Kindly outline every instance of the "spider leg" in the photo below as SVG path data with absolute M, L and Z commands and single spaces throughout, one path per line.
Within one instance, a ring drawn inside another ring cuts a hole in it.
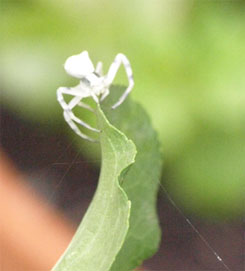
M 94 112 L 94 109 L 92 107 L 85 103 L 81 101 L 83 99 L 79 96 L 75 96 L 67 105 L 71 111 L 76 105 L 77 105 L 83 108 L 90 110 L 92 112 Z
M 77 126 L 73 121 L 77 122 L 78 123 L 86 128 L 95 132 L 100 132 L 99 130 L 92 127 L 90 125 L 76 117 L 72 111 L 73 108 L 80 102 L 83 97 L 82 96 L 81 98 L 81 93 L 75 93 L 74 89 L 64 88 L 62 87 L 57 90 L 57 99 L 64 111 L 64 117 L 67 122 L 72 129 L 79 135 L 83 138 L 85 138 L 91 141 L 91 140 L 95 141 L 94 140 L 88 137 L 81 132 Z M 64 99 L 63 94 L 77 95 L 79 94 L 80 96 L 76 96 L 67 104 Z
M 103 101 L 109 94 L 109 88 L 106 88 L 104 93 L 102 95 L 100 99 L 100 101 Z
M 120 53 L 115 57 L 115 58 L 114 62 L 111 65 L 105 79 L 106 83 L 109 85 L 112 83 L 121 64 L 124 66 L 126 73 L 128 78 L 129 84 L 127 88 L 123 94 L 120 98 L 118 102 L 113 105 L 112 108 L 114 109 L 120 105 L 126 98 L 131 91 L 134 85 L 133 75 L 131 66 L 129 61 L 126 56 Z
M 85 139 L 92 142 L 96 142 L 97 141 L 93 139 L 82 133 L 75 123 L 74 123 L 70 117 L 69 113 L 66 111 L 64 111 L 63 114 L 66 121 L 73 131 L 77 134 L 84 139 Z
M 103 65 L 101 61 L 97 63 L 95 71 L 98 75 L 102 76 L 103 72 Z
M 72 107 L 73 108 L 79 103 L 82 98 L 77 96 L 73 98 L 68 104 L 68 109 L 66 110 L 69 115 L 72 120 L 78 123 L 86 128 L 95 132 L 101 132 L 97 129 L 92 127 L 88 124 L 77 117 L 76 117 L 72 111 Z
M 99 103 L 99 100 L 95 93 L 91 90 L 89 90 L 90 95 L 97 104 Z
M 87 104 L 81 101 L 77 104 L 77 105 L 83 108 L 87 109 L 92 112 L 94 112 L 94 109 L 90 106 Z
M 82 98 L 79 96 L 75 96 L 75 97 L 70 100 L 70 101 L 67 105 L 70 110 L 71 110 L 79 103 Z

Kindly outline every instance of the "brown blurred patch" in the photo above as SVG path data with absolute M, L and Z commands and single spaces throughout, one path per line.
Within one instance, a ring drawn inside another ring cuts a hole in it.
M 1 218 L 0 225 L 0 271 L 50 270 L 65 249 L 71 239 L 74 232 L 74 228 L 72 224 L 61 215 L 58 211 L 53 209 L 50 205 L 46 204 L 44 199 L 42 198 L 28 186 L 23 177 L 15 169 L 5 155 L 1 151 L 0 156 L 0 214 Z

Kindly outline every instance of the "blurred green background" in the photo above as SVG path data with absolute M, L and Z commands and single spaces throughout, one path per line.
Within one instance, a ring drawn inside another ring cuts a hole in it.
M 63 120 L 62 111 L 56 100 L 56 89 L 60 86 L 72 86 L 78 82 L 64 73 L 63 64 L 68 56 L 88 50 L 93 61 L 103 61 L 105 73 L 118 51 L 126 54 L 132 64 L 135 80 L 135 87 L 131 96 L 146 108 L 158 133 L 162 146 L 165 162 L 162 182 L 174 199 L 186 212 L 209 219 L 240 219 L 244 216 L 245 174 L 245 63 L 245 1 L 200 1 L 186 0 L 162 1 L 158 0 L 148 1 L 115 1 L 31 0 L 13 1 L 1 0 L 0 47 L 0 74 L 1 104 L 20 117 L 33 123 L 38 123 L 43 130 L 55 130 L 75 139 L 80 149 L 90 158 L 98 155 L 97 150 L 91 144 L 78 139 Z M 122 73 L 118 76 L 117 83 L 128 83 Z M 83 120 L 92 121 L 90 114 L 84 113 Z

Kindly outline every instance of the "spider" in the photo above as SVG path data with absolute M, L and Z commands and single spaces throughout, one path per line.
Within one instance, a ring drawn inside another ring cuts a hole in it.
M 117 54 L 112 64 L 110 65 L 108 73 L 105 75 L 102 74 L 102 62 L 99 61 L 95 69 L 87 51 L 83 51 L 82 53 L 69 57 L 64 64 L 64 68 L 68 74 L 80 80 L 80 83 L 74 87 L 60 87 L 57 91 L 57 99 L 64 111 L 63 113 L 65 120 L 74 132 L 84 139 L 91 141 L 97 141 L 81 132 L 77 125 L 77 123 L 88 129 L 95 132 L 100 132 L 100 130 L 94 128 L 74 115 L 72 109 L 76 106 L 80 106 L 93 112 L 94 110 L 87 104 L 82 101 L 84 98 L 91 97 L 97 103 L 104 100 L 109 95 L 109 88 L 113 81 L 121 64 L 124 66 L 129 83 L 128 87 L 118 101 L 111 107 L 114 109 L 121 105 L 132 89 L 134 85 L 133 75 L 130 63 L 126 56 L 122 53 Z M 64 94 L 75 96 L 67 104 L 64 98 Z

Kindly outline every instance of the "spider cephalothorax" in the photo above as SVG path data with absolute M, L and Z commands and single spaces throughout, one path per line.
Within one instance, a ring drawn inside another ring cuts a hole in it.
M 105 75 L 102 74 L 102 63 L 98 62 L 96 69 L 90 59 L 87 51 L 84 51 L 80 54 L 72 56 L 67 59 L 64 65 L 66 72 L 70 75 L 80 80 L 80 82 L 77 86 L 69 88 L 65 87 L 60 87 L 57 91 L 57 98 L 64 111 L 64 117 L 69 125 L 78 135 L 87 140 L 94 141 L 94 140 L 81 132 L 77 125 L 77 123 L 95 132 L 99 132 L 100 131 L 92 127 L 75 116 L 72 110 L 77 105 L 90 110 L 93 111 L 91 107 L 83 102 L 81 100 L 88 97 L 92 97 L 96 103 L 105 99 L 109 92 L 109 88 L 113 81 L 121 64 L 124 65 L 126 73 L 128 78 L 129 84 L 127 88 L 117 103 L 111 107 L 114 109 L 119 106 L 126 98 L 129 93 L 132 89 L 134 84 L 131 66 L 126 56 L 120 53 L 115 58 L 115 59 L 111 65 L 107 74 Z M 65 94 L 74 96 L 69 103 L 66 103 L 63 96 Z

